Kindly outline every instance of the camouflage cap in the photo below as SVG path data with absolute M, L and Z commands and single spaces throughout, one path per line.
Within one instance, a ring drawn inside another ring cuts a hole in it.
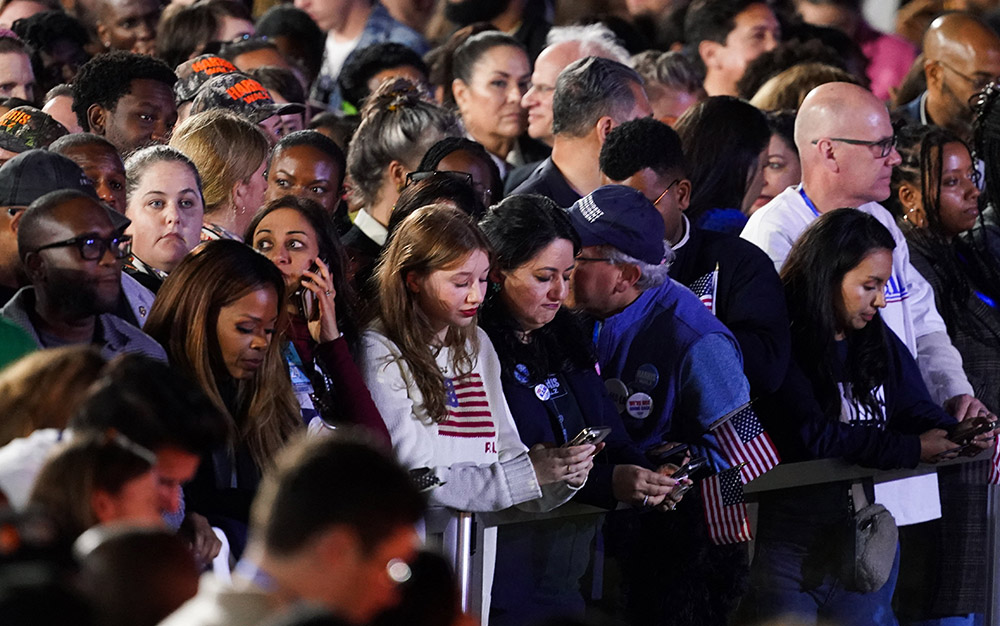
M 238 72 L 238 70 L 231 62 L 216 55 L 205 54 L 186 61 L 176 68 L 178 80 L 174 87 L 175 99 L 177 105 L 193 100 L 202 86 L 212 78 L 224 74 Z
M 54 141 L 68 133 L 67 129 L 49 115 L 34 107 L 28 106 L 21 106 L 10 110 L 0 118 L 0 148 L 13 152 L 20 153 L 28 150 L 45 148 Z
M 215 108 L 227 109 L 255 123 L 259 123 L 272 116 L 298 113 L 304 111 L 304 105 L 295 103 L 281 104 L 275 103 L 267 89 L 257 81 L 241 73 L 230 73 L 214 77 L 204 84 L 195 98 L 190 111 L 191 115 Z

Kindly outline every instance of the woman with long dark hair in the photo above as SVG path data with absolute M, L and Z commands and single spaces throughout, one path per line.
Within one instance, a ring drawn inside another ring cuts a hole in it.
M 312 200 L 287 195 L 269 203 L 254 217 L 244 237 L 253 248 L 275 263 L 285 279 L 284 307 L 290 321 L 284 335 L 289 341 L 284 348 L 296 394 L 305 419 L 312 426 L 342 422 L 362 424 L 388 444 L 389 436 L 352 357 L 357 348 L 358 332 L 354 292 L 346 278 L 346 256 L 324 208 Z M 322 422 L 312 422 L 318 416 Z
M 491 274 L 492 293 L 483 306 L 482 324 L 500 356 L 502 387 L 524 445 L 564 445 L 586 427 L 612 427 L 604 453 L 598 455 L 589 480 L 574 500 L 612 510 L 618 502 L 638 506 L 672 508 L 675 502 L 670 496 L 676 481 L 658 472 L 627 436 L 617 409 L 595 369 L 596 359 L 588 333 L 576 314 L 562 306 L 569 289 L 569 278 L 582 245 L 565 211 L 545 196 L 515 195 L 494 206 L 480 224 L 494 252 Z M 554 613 L 584 613 L 580 582 L 591 560 L 590 544 L 604 518 L 593 516 L 500 527 L 490 624 L 527 624 Z M 547 558 L 534 560 L 531 555 L 544 548 Z
M 947 438 L 956 421 L 932 402 L 913 359 L 903 343 L 885 325 L 877 311 L 885 306 L 885 284 L 891 277 L 894 240 L 888 230 L 868 214 L 851 209 L 839 209 L 824 214 L 797 240 L 781 273 L 791 320 L 793 363 L 782 389 L 757 404 L 785 462 L 836 456 L 856 464 L 885 469 L 910 467 L 954 456 L 959 445 Z M 896 624 L 890 604 L 898 571 L 898 554 L 887 553 L 879 564 L 885 577 L 868 580 L 855 579 L 844 573 L 854 571 L 852 523 L 853 516 L 874 500 L 871 484 L 840 481 L 771 492 L 761 497 L 756 550 L 752 567 L 750 608 L 759 620 L 797 612 L 809 619 L 830 619 L 842 624 Z M 971 446 L 977 451 L 988 446 L 989 433 L 976 437 Z M 952 431 L 951 436 L 960 441 L 962 432 Z
M 686 213 L 694 226 L 739 235 L 747 220 L 747 214 L 763 188 L 763 166 L 767 160 L 767 150 L 771 134 L 765 114 L 745 101 L 729 96 L 715 96 L 702 101 L 689 108 L 674 127 L 681 138 L 692 188 L 692 196 Z
M 251 503 L 263 472 L 270 467 L 277 452 L 292 435 L 304 427 L 278 336 L 287 323 L 287 311 L 283 304 L 286 287 L 282 274 L 272 262 L 238 241 L 216 240 L 196 248 L 171 273 L 161 287 L 144 329 L 166 349 L 171 365 L 192 379 L 218 408 L 229 423 L 229 442 L 201 463 L 195 479 L 186 489 L 189 505 L 227 532 L 235 555 L 242 551 Z

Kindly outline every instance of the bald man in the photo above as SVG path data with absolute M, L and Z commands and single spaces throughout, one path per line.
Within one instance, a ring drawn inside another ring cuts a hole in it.
M 951 344 L 943 321 L 935 308 L 932 289 L 910 264 L 906 241 L 891 215 L 878 203 L 888 198 L 892 168 L 902 161 L 894 146 L 893 130 L 885 105 L 869 91 L 850 83 L 829 83 L 812 90 L 804 100 L 795 122 L 795 140 L 802 163 L 802 185 L 788 188 L 751 216 L 741 236 L 765 251 L 780 271 L 795 240 L 821 214 L 842 207 L 856 208 L 872 215 L 890 230 L 896 242 L 891 279 L 886 286 L 886 307 L 881 313 L 883 320 L 906 344 L 915 357 L 931 395 L 958 419 L 986 410 L 972 395 L 973 391 L 962 369 L 961 357 Z
M 136 352 L 166 361 L 166 354 L 158 343 L 134 326 L 112 314 L 120 298 L 122 261 L 130 252 L 130 238 L 119 234 L 108 213 L 95 197 L 78 190 L 59 190 L 44 195 L 30 205 L 21 218 L 17 233 L 18 254 L 32 285 L 20 289 L 0 311 L 1 316 L 17 324 L 27 331 L 41 348 L 90 343 L 98 347 L 104 357 L 109 359 L 118 354 Z
M 967 141 L 971 139 L 971 127 L 973 116 L 969 100 L 987 84 L 1000 75 L 1000 37 L 987 25 L 973 16 L 963 13 L 950 13 L 937 18 L 930 25 L 923 40 L 924 60 L 924 71 L 927 87 L 926 91 L 914 100 L 898 109 L 896 115 L 921 124 L 938 126 L 954 132 Z

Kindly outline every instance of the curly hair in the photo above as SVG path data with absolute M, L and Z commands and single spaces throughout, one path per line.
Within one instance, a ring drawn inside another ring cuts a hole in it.
M 143 79 L 159 81 L 167 86 L 172 90 L 177 78 L 173 70 L 162 61 L 153 57 L 125 51 L 113 51 L 95 56 L 81 67 L 73 84 L 73 109 L 81 128 L 85 129 L 89 128 L 88 111 L 92 105 L 97 104 L 108 110 L 114 110 L 119 100 L 131 90 L 132 81 Z

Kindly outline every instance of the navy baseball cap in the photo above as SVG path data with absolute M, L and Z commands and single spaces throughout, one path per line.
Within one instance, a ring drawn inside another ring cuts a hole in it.
M 620 185 L 605 185 L 574 203 L 569 210 L 570 219 L 584 246 L 608 245 L 627 255 L 651 265 L 659 265 L 665 260 L 664 227 L 662 217 L 651 202 L 640 192 L 632 188 Z
M 80 191 L 95 199 L 105 207 L 114 226 L 118 230 L 124 229 L 132 222 L 122 214 L 112 209 L 100 199 L 91 181 L 77 164 L 65 156 L 44 150 L 30 150 L 19 154 L 5 163 L 0 168 L 0 206 L 9 207 L 26 207 L 45 194 L 58 190 L 71 189 Z

